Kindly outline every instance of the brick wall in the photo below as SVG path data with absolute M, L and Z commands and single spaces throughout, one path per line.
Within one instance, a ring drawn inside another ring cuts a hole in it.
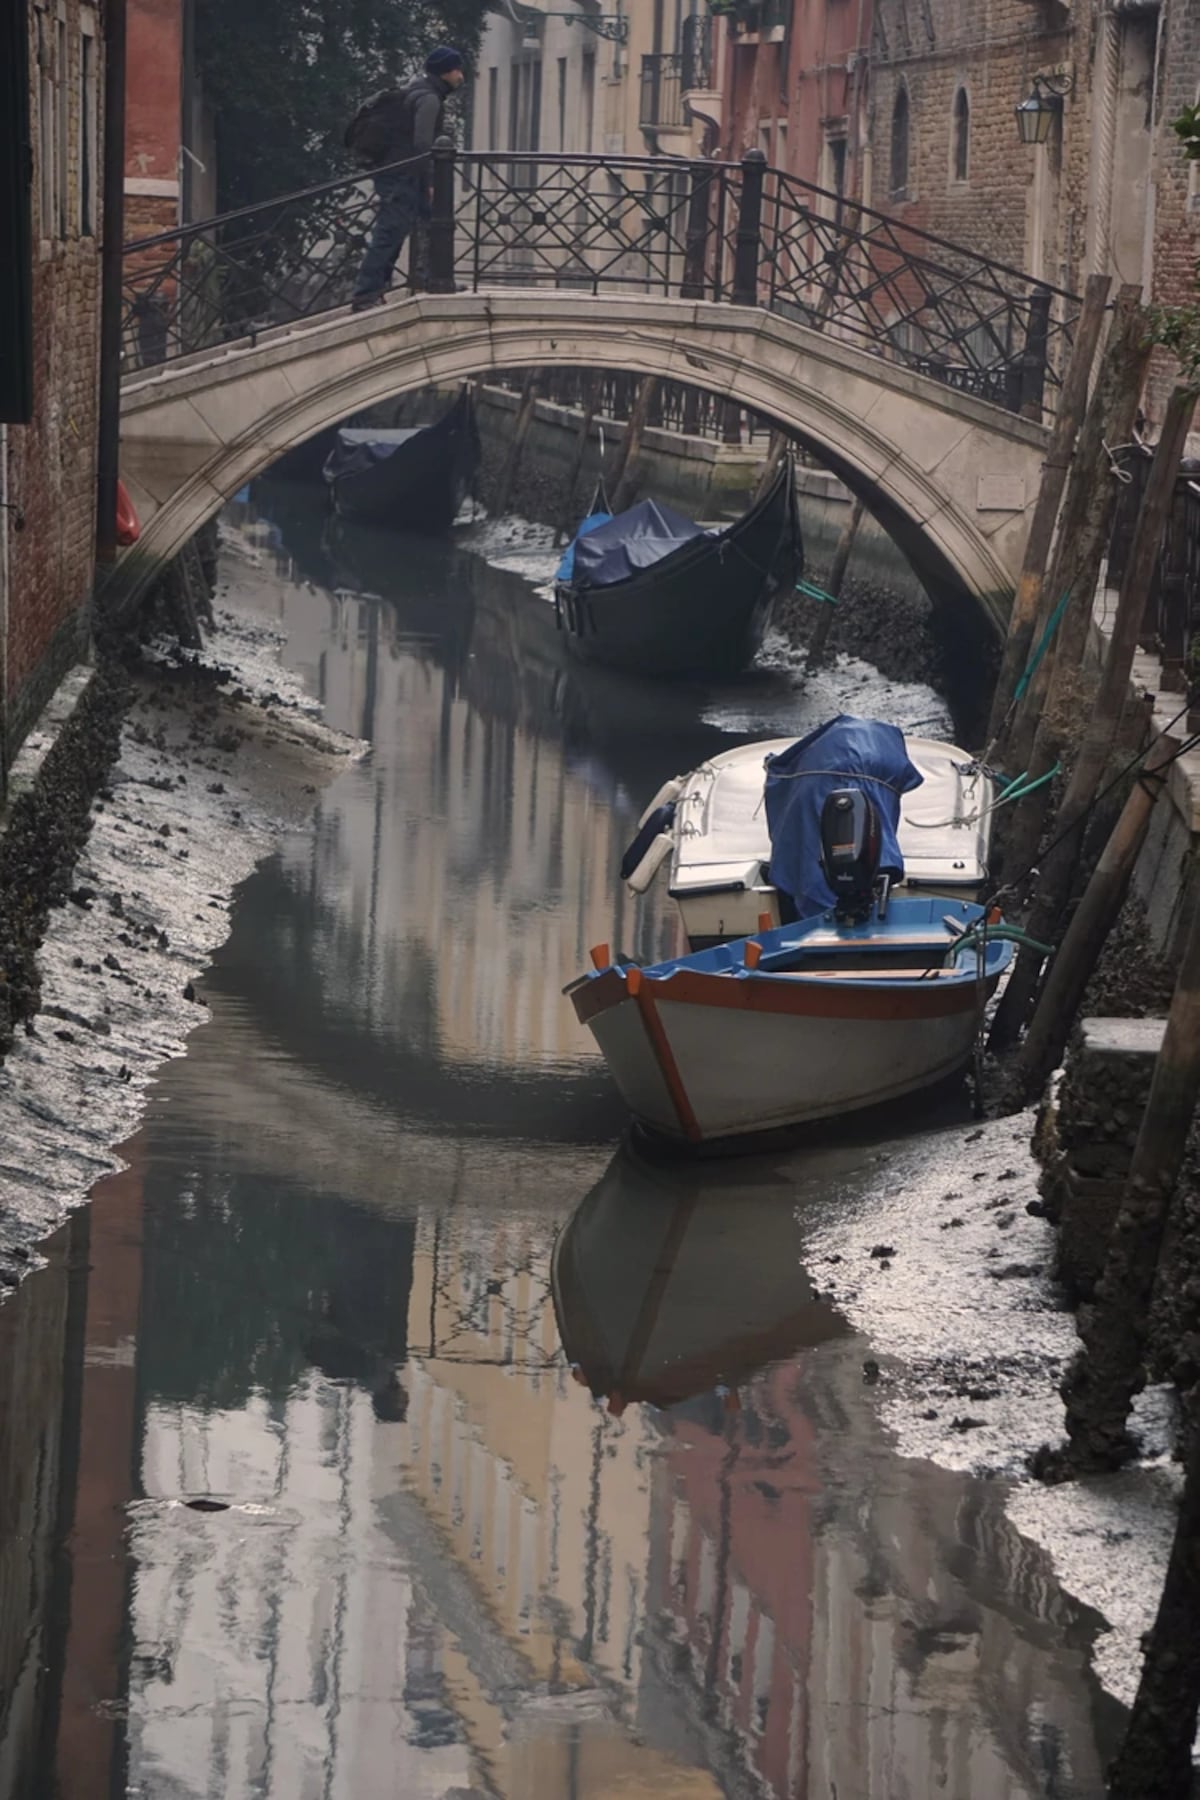
M 873 147 L 873 204 L 915 224 L 1025 271 L 1040 252 L 1043 278 L 1058 283 L 1075 260 L 1063 236 L 1051 229 L 1038 249 L 1033 228 L 1038 158 L 1046 164 L 1040 180 L 1051 192 L 1075 193 L 1087 135 L 1086 82 L 1064 104 L 1061 145 L 1038 151 L 1019 144 L 1013 108 L 1030 93 L 1032 74 L 1070 61 L 1087 48 L 1087 31 L 1078 25 L 1065 31 L 1044 21 L 1060 9 L 1031 0 L 934 0 L 918 7 L 901 0 L 876 0 L 872 49 L 871 132 Z M 900 87 L 906 91 L 909 109 L 908 185 L 892 190 L 892 125 Z M 955 102 L 961 88 L 969 106 L 966 177 L 959 180 L 955 163 Z
M 1175 135 L 1165 128 L 1159 141 L 1156 165 L 1156 194 L 1153 299 L 1160 304 L 1173 305 L 1200 298 L 1195 269 L 1200 252 L 1200 164 L 1189 164 Z M 1160 72 L 1162 118 L 1167 124 L 1200 97 L 1200 6 L 1193 0 L 1175 0 L 1165 22 Z M 1152 422 L 1160 420 L 1175 374 L 1174 360 L 1156 353 L 1147 385 L 1145 409 Z
M 84 643 L 92 578 L 95 510 L 99 305 L 99 238 L 81 231 L 82 63 L 80 0 L 66 0 L 64 39 L 52 44 L 66 115 L 66 234 L 60 235 L 43 202 L 37 17 L 33 19 L 30 70 L 34 151 L 34 416 L 31 424 L 11 427 L 8 436 L 8 493 L 24 515 L 23 529 L 10 532 L 10 592 L 5 733 L 10 751 L 20 743 L 41 706 Z M 92 221 L 99 220 L 102 71 L 102 39 L 95 37 Z M 66 50 L 66 71 L 57 69 L 60 48 Z

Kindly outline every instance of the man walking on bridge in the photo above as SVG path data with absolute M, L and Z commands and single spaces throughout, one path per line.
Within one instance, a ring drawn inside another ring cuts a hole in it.
M 464 61 L 458 50 L 443 46 L 429 53 L 422 74 L 403 89 L 383 91 L 365 103 L 347 129 L 344 142 L 364 167 L 380 170 L 374 177 L 379 206 L 371 239 L 358 274 L 352 302 L 353 312 L 383 303 L 401 249 L 420 218 L 428 218 L 431 177 L 430 151 L 442 132 L 444 104 L 465 79 Z M 385 166 L 420 157 L 405 167 L 393 168 Z

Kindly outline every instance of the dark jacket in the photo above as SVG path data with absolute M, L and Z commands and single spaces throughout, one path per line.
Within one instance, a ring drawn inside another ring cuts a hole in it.
M 379 160 L 385 165 L 415 154 L 428 154 L 438 136 L 442 135 L 444 104 L 453 89 L 437 76 L 422 74 L 404 87 L 386 96 L 386 103 L 380 109 L 380 123 L 386 136 L 387 149 Z

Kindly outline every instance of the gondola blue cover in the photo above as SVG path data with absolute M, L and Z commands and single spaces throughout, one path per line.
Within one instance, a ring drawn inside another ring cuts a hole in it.
M 579 526 L 575 537 L 566 547 L 555 576 L 555 581 L 564 584 L 573 581 L 575 566 L 575 552 L 578 541 L 611 521 L 612 516 L 607 510 L 590 514 Z
M 769 881 L 792 902 L 799 920 L 832 908 L 835 899 L 822 873 L 820 823 L 824 800 L 839 788 L 861 789 L 869 795 L 878 810 L 882 831 L 880 870 L 903 876 L 903 860 L 897 836 L 903 795 L 920 785 L 924 779 L 908 757 L 902 732 L 893 725 L 852 715 L 838 715 L 778 755 L 766 758 L 765 803 L 771 847 Z
M 580 587 L 601 588 L 621 583 L 655 564 L 696 537 L 707 535 L 704 528 L 672 509 L 649 499 L 615 516 L 585 536 L 577 536 L 574 545 L 574 580 Z

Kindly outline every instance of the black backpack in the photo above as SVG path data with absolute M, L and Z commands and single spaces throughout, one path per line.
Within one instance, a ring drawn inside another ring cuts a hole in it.
M 343 143 L 361 167 L 370 167 L 383 163 L 394 136 L 389 124 L 399 97 L 395 89 L 388 89 L 369 97 L 359 108 L 345 130 Z

